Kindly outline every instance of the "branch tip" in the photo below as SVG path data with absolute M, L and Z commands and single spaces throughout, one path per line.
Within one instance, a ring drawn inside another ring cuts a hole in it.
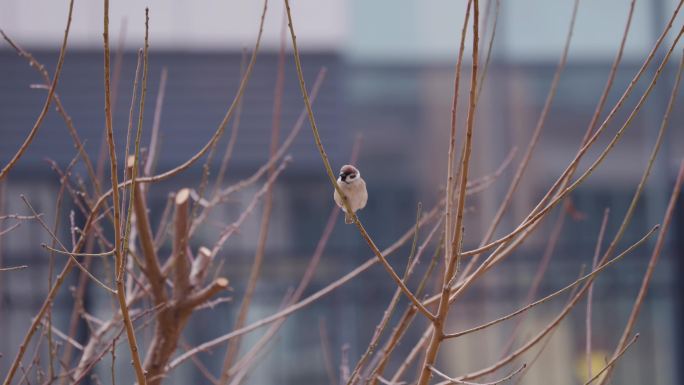
M 184 189 L 179 190 L 177 194 L 176 193 L 175 201 L 176 205 L 181 205 L 186 203 L 190 195 L 190 189 L 186 188 L 182 188 Z

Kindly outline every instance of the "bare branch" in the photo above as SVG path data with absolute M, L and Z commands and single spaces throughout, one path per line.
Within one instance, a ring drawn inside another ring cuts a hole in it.
M 411 292 L 406 286 L 383 255 L 380 252 L 370 237 L 354 212 L 350 208 L 348 200 L 336 182 L 336 179 L 333 173 L 326 153 L 323 147 L 317 127 L 303 76 L 300 57 L 296 42 L 296 38 L 292 21 L 289 0 L 285 0 L 286 9 L 288 18 L 288 24 L 292 40 L 294 57 L 301 91 L 303 96 L 314 138 L 328 175 L 329 179 L 335 190 L 341 197 L 346 208 L 346 212 L 351 214 L 352 219 L 366 242 L 395 282 L 400 287 L 404 293 L 426 318 L 432 320 L 434 317 Z
M 607 262 L 601 265 L 590 273 L 574 281 L 570 284 L 559 290 L 525 306 L 518 310 L 505 316 L 476 327 L 461 332 L 444 335 L 444 338 L 455 338 L 477 331 L 481 330 L 493 325 L 511 318 L 528 310 L 536 306 L 546 302 L 571 289 L 578 284 L 591 279 L 607 268 L 621 259 L 646 241 L 660 226 L 656 225 L 638 241 L 614 258 Z
M 140 185 L 136 183 L 133 187 L 133 200 L 137 229 L 140 236 L 140 242 L 144 259 L 145 260 L 144 271 L 152 289 L 156 305 L 166 302 L 166 294 L 164 286 L 165 282 L 165 278 L 161 271 L 150 224 L 145 196 Z M 132 168 L 135 167 L 134 157 L 129 157 L 128 162 L 128 166 L 131 170 L 130 174 L 133 175 Z
M 190 190 L 185 188 L 177 193 L 175 199 L 174 240 L 173 245 L 172 258 L 174 265 L 174 297 L 177 301 L 183 298 L 188 294 L 189 286 L 190 262 L 187 254 L 188 244 L 189 217 L 188 213 Z
M 248 281 L 239 309 L 234 328 L 239 329 L 245 324 L 261 270 L 265 254 L 273 203 L 273 187 L 270 183 L 265 193 L 259 232 L 259 236 Z M 278 58 L 278 64 L 274 96 L 272 126 L 269 158 L 273 158 L 276 154 L 280 135 L 280 127 L 282 98 L 284 81 L 285 49 L 283 36 L 285 31 L 281 30 L 281 46 Z M 224 359 L 219 384 L 227 385 L 230 379 L 229 371 L 239 352 L 241 341 L 239 337 L 229 342 Z M 275 172 L 275 165 L 270 166 L 268 176 L 272 177 Z
M 22 144 L 10 161 L 0 171 L 0 180 L 4 179 L 11 168 L 12 168 L 25 152 L 37 134 L 49 110 L 54 94 L 56 90 L 63 65 L 66 52 L 66 48 L 72 19 L 74 1 L 70 0 L 68 10 L 67 20 L 62 43 L 56 67 L 50 88 L 42 109 L 32 128 Z M 14 375 L 16 371 L 17 367 L 11 367 L 4 385 L 7 385 Z M 3 36 L 5 34 L 0 30 Z
M 6 272 L 10 271 L 19 270 L 23 269 L 28 268 L 28 265 L 18 265 L 20 266 L 6 267 L 2 267 L 0 268 L 0 272 Z
M 564 198 L 588 178 L 614 147 L 643 105 L 661 74 L 684 31 L 684 26 L 673 41 L 649 85 L 632 111 L 622 126 L 613 137 L 609 143 L 599 156 L 577 180 L 557 194 L 549 203 L 544 206 L 547 197 L 542 199 L 532 212 L 529 217 L 514 230 L 508 234 L 479 248 L 464 252 L 462 256 L 469 256 L 476 255 L 508 242 L 539 221 L 543 217 Z M 664 31 L 649 54 L 646 60 L 625 91 L 604 121 L 588 141 L 578 152 L 573 160 L 549 190 L 549 195 L 562 182 L 577 165 L 582 157 L 595 142 L 599 136 L 611 121 L 629 96 L 667 34 L 683 2 L 681 0 L 678 6 Z
M 187 307 L 194 308 L 201 305 L 212 297 L 216 294 L 223 290 L 227 289 L 229 285 L 229 279 L 221 277 L 215 280 L 212 284 L 197 292 L 193 294 L 183 301 L 182 306 Z
M 20 226 L 21 224 L 21 222 L 19 222 L 5 229 L 1 230 L 0 231 L 0 236 L 2 236 L 14 230 Z
M 641 284 L 639 292 L 633 306 L 631 313 L 613 357 L 617 359 L 618 350 L 626 348 L 627 340 L 635 324 L 648 289 L 655 265 L 657 264 L 672 217 L 679 195 L 684 174 L 684 159 L 680 164 L 680 168 L 678 174 L 663 221 L 663 230 L 659 235 Z M 645 175 L 649 172 L 664 136 L 665 129 L 667 128 L 668 120 L 676 99 L 680 84 L 682 72 L 684 68 L 684 56 L 682 56 L 668 105 L 661 124 L 657 140 L 652 151 L 648 166 Z M 613 369 L 609 369 L 608 373 L 600 383 L 601 385 L 605 383 Z M 641 187 L 644 181 L 642 177 Z
M 191 269 L 189 277 L 190 284 L 193 288 L 201 285 L 215 256 L 211 252 L 211 250 L 205 247 L 200 247 L 196 256 L 191 266 Z
M 125 327 L 130 350 L 137 381 L 139 385 L 146 385 L 146 379 L 141 365 L 135 333 L 126 302 L 123 280 L 125 274 L 123 249 L 121 231 L 121 215 L 119 203 L 119 196 L 116 152 L 114 140 L 111 105 L 110 72 L 109 29 L 109 0 L 104 0 L 104 18 L 103 22 L 104 28 L 103 37 L 104 57 L 105 110 L 106 136 L 109 150 L 113 208 L 114 208 L 115 260 L 115 276 L 117 287 L 117 297 Z M 148 30 L 147 15 L 146 10 L 146 31 Z
M 152 126 L 150 143 L 144 169 L 144 175 L 149 176 L 153 173 L 156 157 L 158 147 L 160 122 L 168 75 L 168 71 L 166 67 L 162 67 L 160 80 L 155 107 Z
M 584 384 L 589 385 L 597 379 L 607 370 L 611 370 L 614 366 L 617 360 L 626 352 L 629 347 L 637 341 L 640 335 L 637 333 L 632 339 L 629 343 L 628 343 L 608 362 L 606 366 L 593 377 Z M 602 378 L 606 379 L 610 376 L 607 375 Z
M 522 366 L 508 375 L 498 380 L 490 382 L 482 383 L 477 383 L 459 380 L 459 379 L 452 378 L 441 372 L 434 367 L 430 365 L 430 370 L 441 377 L 447 380 L 447 381 L 439 383 L 439 385 L 453 384 L 476 385 L 496 385 L 507 381 L 520 372 L 525 369 L 527 365 L 523 364 Z
M 592 342 L 592 315 L 593 293 L 594 286 L 592 282 L 589 286 L 587 296 L 587 306 L 585 318 L 586 338 L 586 344 L 585 349 L 588 378 L 592 377 L 592 366 L 591 362 Z M 609 216 L 610 208 L 605 208 L 603 217 L 592 261 L 592 269 L 597 269 L 598 261 Z
M 173 369 L 194 355 L 200 352 L 205 351 L 223 343 L 239 335 L 243 335 L 287 316 L 301 309 L 322 298 L 348 282 L 377 263 L 379 259 L 372 257 L 364 263 L 342 277 L 304 299 L 272 315 L 255 322 L 240 329 L 234 330 L 217 338 L 201 344 L 180 355 L 168 364 L 167 370 Z M 413 233 L 413 226 L 404 235 L 383 251 L 383 255 L 389 255 L 396 251 L 406 242 L 410 239 Z M 437 207 L 422 217 L 420 227 L 434 218 L 438 211 Z
M 113 255 L 116 251 L 113 249 L 109 251 L 98 253 L 72 253 L 65 251 L 60 250 L 49 246 L 45 244 L 41 244 L 42 247 L 53 252 L 69 256 L 88 257 L 105 257 Z
M 83 266 L 76 258 L 72 253 L 68 253 L 66 247 L 62 243 L 47 225 L 40 217 L 25 196 L 22 193 L 21 198 L 27 206 L 34 214 L 40 224 L 52 238 L 54 240 L 58 243 L 70 258 L 71 261 L 75 264 L 85 273 L 96 283 L 103 288 L 111 293 L 116 293 L 116 291 L 105 284 L 96 277 Z

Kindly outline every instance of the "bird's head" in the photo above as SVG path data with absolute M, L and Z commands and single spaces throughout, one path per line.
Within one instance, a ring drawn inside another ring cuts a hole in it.
M 339 176 L 338 180 L 347 184 L 352 183 L 356 181 L 360 178 L 360 174 L 359 170 L 355 167 L 351 165 L 344 165 L 340 170 Z

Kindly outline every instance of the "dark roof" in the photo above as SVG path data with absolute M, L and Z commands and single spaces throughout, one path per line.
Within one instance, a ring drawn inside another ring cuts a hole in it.
M 168 79 L 161 121 L 161 147 L 157 171 L 167 170 L 187 159 L 206 143 L 218 126 L 234 96 L 239 82 L 241 53 L 152 52 L 150 56 L 150 70 L 144 122 L 143 147 L 148 145 L 162 66 L 168 68 Z M 104 131 L 103 57 L 101 52 L 68 51 L 57 91 L 67 111 L 72 117 L 89 153 L 94 156 L 98 151 Z M 2 50 L 0 54 L 0 81 L 3 91 L 0 95 L 0 160 L 4 165 L 19 147 L 32 126 L 44 102 L 46 91 L 31 89 L 29 84 L 42 82 L 38 73 L 12 51 Z M 233 164 L 236 170 L 252 169 L 263 163 L 268 153 L 272 121 L 273 99 L 277 68 L 277 53 L 261 53 L 258 58 L 244 97 L 244 108 Z M 353 135 L 346 135 L 342 117 L 340 59 L 336 54 L 321 53 L 303 55 L 304 74 L 310 89 L 320 68 L 327 67 L 328 72 L 319 97 L 314 106 L 317 122 L 326 148 L 332 159 L 344 159 L 349 152 Z M 65 166 L 75 154 L 72 140 L 61 117 L 52 108 L 31 146 L 11 175 L 19 177 L 23 172 L 48 170 L 42 159 L 50 158 Z M 114 121 L 117 147 L 123 154 L 136 58 L 135 52 L 127 52 L 124 56 L 114 114 Z M 290 131 L 304 106 L 292 58 L 289 54 L 286 61 L 281 133 L 281 141 Z M 306 165 L 319 159 L 307 121 L 290 151 L 296 160 L 290 168 L 296 171 L 313 170 Z M 53 73 L 57 52 L 34 52 L 35 56 Z M 219 146 L 223 149 L 230 133 L 230 123 Z M 222 155 L 214 156 L 213 164 L 217 166 Z

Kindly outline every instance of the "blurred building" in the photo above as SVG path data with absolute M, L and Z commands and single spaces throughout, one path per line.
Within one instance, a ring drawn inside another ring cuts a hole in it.
M 360 217 L 380 248 L 390 244 L 412 226 L 418 201 L 431 208 L 443 186 L 455 61 L 465 3 L 434 0 L 397 5 L 395 1 L 330 1 L 296 0 L 292 7 L 308 86 L 324 66 L 328 73 L 314 107 L 324 143 L 335 168 L 348 160 L 356 134 L 364 135 L 359 163 L 372 197 Z M 147 146 L 162 68 L 169 70 L 161 120 L 161 148 L 156 170 L 176 167 L 204 145 L 218 125 L 238 86 L 242 48 L 252 49 L 262 5 L 258 2 L 151 2 L 150 74 L 143 146 Z M 545 101 L 569 25 L 573 2 L 520 0 L 501 3 L 492 57 L 477 113 L 472 172 L 475 178 L 494 172 L 514 146 L 519 152 L 509 169 L 490 189 L 469 199 L 465 244 L 475 247 L 495 213 L 534 128 Z M 581 2 L 569 58 L 539 144 L 499 234 L 504 234 L 524 217 L 573 158 L 602 91 L 623 30 L 629 7 L 628 0 Z M 566 220 L 563 233 L 537 297 L 551 292 L 576 279 L 582 265 L 590 265 L 603 210 L 611 208 L 607 239 L 615 234 L 648 159 L 673 84 L 678 54 L 614 152 L 572 197 L 575 209 L 582 214 Z M 340 359 L 340 346 L 349 342 L 351 363 L 363 352 L 394 289 L 378 266 L 290 319 L 247 383 L 326 383 L 319 331 L 312 327 L 325 319 L 336 366 Z M 323 229 L 332 204 L 330 188 L 308 127 L 304 126 L 290 150 L 294 161 L 276 184 L 267 259 L 250 316 L 251 321 L 275 312 L 288 289 L 296 285 Z M 636 329 L 642 337 L 616 368 L 614 384 L 672 384 L 681 382 L 682 336 L 677 327 L 682 321 L 680 234 L 684 220 L 679 209 Z M 67 56 L 58 92 L 93 158 L 97 159 L 104 129 L 100 3 L 76 3 Z M 47 290 L 48 258 L 39 243 L 51 241 L 39 225 L 28 221 L 10 235 L 1 238 L 2 265 L 28 264 L 32 268 L 0 276 L 0 326 L 12 333 L 0 333 L 0 372 L 4 371 Z M 283 11 L 282 2 L 269 3 L 263 47 L 245 95 L 238 144 L 230 164 L 226 185 L 249 176 L 267 160 Z M 521 249 L 474 287 L 451 313 L 454 331 L 501 316 L 522 305 L 553 227 L 556 212 Z M 76 153 L 62 118 L 51 110 L 37 138 L 3 185 L 3 213 L 27 212 L 18 194 L 25 194 L 51 224 L 60 182 L 46 158 L 65 168 Z M 21 143 L 44 101 L 46 91 L 29 87 L 42 79 L 5 43 L 0 51 L 0 160 L 4 165 Z M 601 275 L 594 290 L 594 349 L 611 352 L 619 339 L 653 247 L 653 241 Z M 53 71 L 66 15 L 67 1 L 7 1 L 0 13 L 2 29 Z M 682 153 L 684 115 L 679 102 L 672 114 L 666 138 L 632 222 L 618 248 L 622 250 L 661 221 Z M 118 147 L 124 144 L 137 49 L 142 45 L 144 6 L 132 0 L 112 3 L 112 47 L 123 47 L 114 118 Z M 523 381 L 528 384 L 581 384 L 575 363 L 584 361 L 584 301 L 556 331 L 540 361 Z M 677 3 L 673 0 L 638 1 L 626 49 L 604 117 L 637 71 Z M 456 376 L 487 366 L 500 358 L 517 321 L 510 321 L 481 334 L 469 336 L 445 346 L 438 365 Z M 354 229 L 339 223 L 308 293 L 318 290 L 372 256 Z M 240 299 L 258 235 L 260 207 L 224 249 L 224 270 Z M 232 329 L 238 305 L 234 302 L 195 315 L 185 334 L 189 344 L 204 342 Z M 150 208 L 157 224 L 170 191 L 199 184 L 202 160 L 185 173 L 151 187 Z M 286 59 L 281 138 L 289 133 L 303 106 L 291 55 Z M 520 342 L 533 335 L 559 312 L 565 300 L 559 299 L 527 314 Z M 619 127 L 656 70 L 651 66 L 625 107 L 586 158 L 593 160 Z M 231 222 L 258 188 L 258 184 L 214 215 L 217 222 Z M 102 291 L 90 286 L 86 308 L 104 317 L 111 309 Z M 55 323 L 66 326 L 71 308 L 70 290 L 63 290 L 55 305 Z M 199 383 L 204 380 L 191 363 L 178 369 L 168 383 Z M 496 2 L 482 2 L 483 45 L 490 35 Z M 470 60 L 465 61 L 458 124 L 465 122 Z M 193 249 L 213 242 L 219 231 L 207 225 L 193 240 Z M 220 368 L 223 350 L 200 356 L 214 374 Z M 406 261 L 407 246 L 394 257 L 398 267 Z M 62 239 L 69 239 L 68 220 L 62 221 Z M 212 176 L 219 170 L 220 155 L 211 162 Z M 413 345 L 407 342 L 397 356 L 406 355 Z M 66 206 L 61 211 L 64 218 L 77 207 Z M 83 324 L 78 337 L 83 340 L 89 331 Z M 252 333 L 243 345 L 249 345 L 260 333 Z M 227 133 L 217 148 L 226 148 Z M 75 171 L 85 176 L 85 169 L 78 165 Z M 98 374 L 108 376 L 105 364 Z

